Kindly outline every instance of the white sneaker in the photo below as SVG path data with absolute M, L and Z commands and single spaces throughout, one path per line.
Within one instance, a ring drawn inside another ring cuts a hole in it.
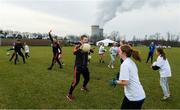
M 109 68 L 111 68 L 109 64 L 108 67 Z
M 170 97 L 171 95 L 170 94 L 166 97 Z
M 111 66 L 112 70 L 114 67 L 115 66 Z
M 164 97 L 160 100 L 164 101 L 166 100 L 171 96 L 163 96 Z

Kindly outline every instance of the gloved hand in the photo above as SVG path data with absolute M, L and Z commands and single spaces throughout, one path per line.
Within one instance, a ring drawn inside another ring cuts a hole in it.
M 116 79 L 112 79 L 110 82 L 110 84 L 112 87 L 116 87 L 117 83 L 118 84 Z

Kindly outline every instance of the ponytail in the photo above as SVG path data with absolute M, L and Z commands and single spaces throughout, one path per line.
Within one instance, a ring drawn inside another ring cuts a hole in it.
M 161 48 L 157 48 L 157 53 L 158 51 L 161 56 L 161 58 L 162 56 L 165 61 L 166 59 L 166 55 L 163 49 Z
M 141 58 L 139 52 L 139 51 L 133 49 L 128 45 L 124 45 L 120 47 L 122 51 L 122 52 L 126 53 L 127 58 L 128 57 L 132 57 L 131 56 L 136 60 L 140 62 L 141 62 Z
M 139 52 L 140 51 L 134 50 L 132 48 L 132 57 L 136 60 L 140 62 L 141 62 L 141 58 Z

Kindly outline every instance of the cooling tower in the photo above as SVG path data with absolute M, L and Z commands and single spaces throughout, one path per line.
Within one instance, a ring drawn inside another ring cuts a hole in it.
M 103 28 L 99 29 L 99 33 L 100 37 L 103 37 L 103 29 L 101 29 Z
M 100 36 L 100 30 L 98 25 L 92 25 L 91 28 L 91 36 Z

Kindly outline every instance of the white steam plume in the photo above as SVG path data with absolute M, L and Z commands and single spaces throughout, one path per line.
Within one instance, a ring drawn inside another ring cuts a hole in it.
M 114 18 L 116 17 L 117 13 L 122 13 L 130 11 L 137 9 L 141 9 L 143 6 L 147 5 L 152 8 L 154 8 L 164 5 L 169 2 L 174 3 L 180 2 L 177 0 L 105 0 L 103 1 L 99 4 L 97 16 L 98 16 L 96 20 L 96 24 L 100 25 L 100 27 L 102 27 L 108 22 Z

